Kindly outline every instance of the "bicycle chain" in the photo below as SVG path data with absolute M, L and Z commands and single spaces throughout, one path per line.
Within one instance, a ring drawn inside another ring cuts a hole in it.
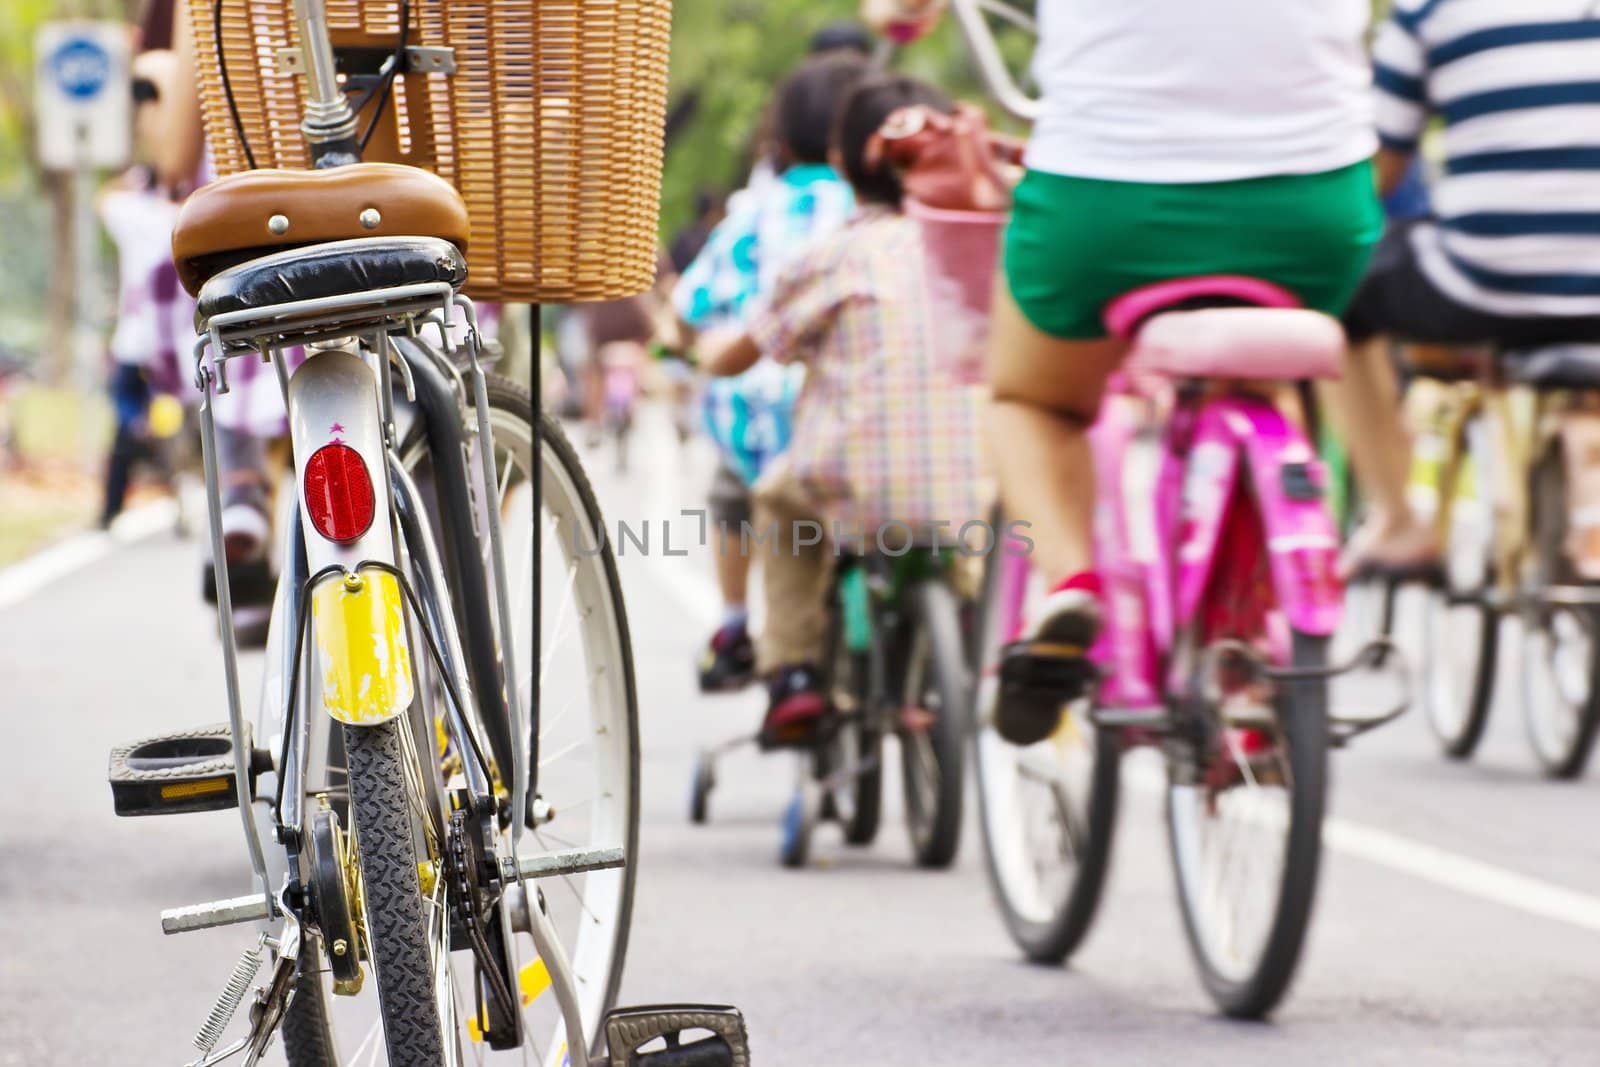
M 466 812 L 458 810 L 451 817 L 447 834 L 453 894 L 452 913 L 466 933 L 480 972 L 485 975 L 490 992 L 498 1002 L 506 1018 L 515 1018 L 520 1006 L 507 983 L 501 964 L 490 947 L 482 919 L 484 894 L 480 879 L 480 857 L 477 845 L 468 829 Z

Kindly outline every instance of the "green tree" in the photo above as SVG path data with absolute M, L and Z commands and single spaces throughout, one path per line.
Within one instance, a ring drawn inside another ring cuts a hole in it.
M 71 176 L 45 172 L 39 167 L 35 151 L 33 103 L 34 37 L 40 25 L 53 19 L 78 18 L 117 19 L 133 23 L 145 0 L 0 0 L 0 260 L 31 265 L 34 269 L 10 272 L 5 290 L 0 290 L 0 342 L 47 353 L 47 370 L 52 377 L 63 377 L 71 359 L 70 329 L 75 287 L 86 282 L 74 261 L 76 215 Z M 40 249 L 47 251 L 49 271 L 41 271 Z
M 675 4 L 671 66 L 671 112 L 663 197 L 662 231 L 669 235 L 688 220 L 697 190 L 730 191 L 741 183 L 751 163 L 759 129 L 774 89 L 785 73 L 804 59 L 811 35 L 827 23 L 857 16 L 860 0 L 680 0 Z M 902 51 L 893 58 L 894 68 L 934 82 L 958 97 L 982 102 L 984 98 L 965 46 L 951 19 L 928 39 Z M 1013 34 L 1003 41 L 1021 69 L 1032 43 Z

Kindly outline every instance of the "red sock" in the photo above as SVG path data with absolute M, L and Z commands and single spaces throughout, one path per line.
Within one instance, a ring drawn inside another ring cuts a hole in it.
M 1084 591 L 1098 599 L 1103 596 L 1103 587 L 1101 579 L 1097 572 L 1089 570 L 1079 572 L 1068 577 L 1053 588 L 1052 593 L 1075 589 Z

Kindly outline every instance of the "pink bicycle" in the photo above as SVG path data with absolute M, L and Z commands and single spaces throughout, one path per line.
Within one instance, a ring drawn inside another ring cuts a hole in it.
M 1007 744 L 993 730 L 996 704 L 1021 691 L 1054 685 L 1052 663 L 1015 645 L 1032 585 L 1026 555 L 1009 545 L 992 554 L 985 592 L 977 691 L 977 776 L 990 878 L 1013 937 L 1031 960 L 1061 962 L 1073 951 L 1090 924 L 1104 882 L 1115 822 L 1121 753 L 1132 745 L 1156 745 L 1166 761 L 1165 810 L 1185 927 L 1206 988 L 1225 1014 L 1260 1018 L 1284 995 L 1300 954 L 1317 884 L 1329 747 L 1400 712 L 1342 722 L 1329 716 L 1328 681 L 1341 671 L 1400 663 L 1386 642 L 1369 644 L 1348 664 L 1330 668 L 1326 650 L 1342 615 L 1343 591 L 1334 571 L 1339 544 L 1309 423 L 1315 416 L 1308 386 L 1279 385 L 1337 375 L 1345 342 L 1340 325 L 1270 283 L 1242 277 L 1209 277 L 1155 285 L 1126 295 L 1107 309 L 1107 327 L 1134 347 L 1092 433 L 1101 496 L 1096 522 L 1097 564 L 1107 587 L 1106 626 L 1092 656 L 1102 678 L 1092 696 L 1069 707 L 1055 735 L 1027 748 Z

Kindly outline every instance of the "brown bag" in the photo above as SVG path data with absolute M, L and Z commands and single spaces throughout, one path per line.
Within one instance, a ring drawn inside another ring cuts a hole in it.
M 1010 208 L 1014 178 L 1010 170 L 1021 163 L 1022 142 L 990 131 L 986 117 L 980 109 L 963 103 L 950 115 L 922 105 L 893 111 L 867 145 L 867 162 L 873 166 L 886 159 L 900 171 L 906 197 L 928 207 L 960 211 L 1005 212 Z

